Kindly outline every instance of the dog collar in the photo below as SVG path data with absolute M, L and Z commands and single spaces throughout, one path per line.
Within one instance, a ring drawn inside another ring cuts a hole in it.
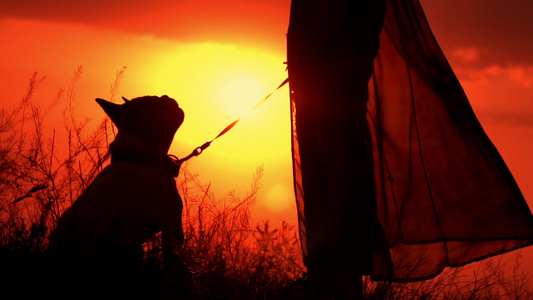
M 175 160 L 167 156 L 163 156 L 142 151 L 122 150 L 113 151 L 111 157 L 111 163 L 118 162 L 128 162 L 137 163 L 150 166 L 155 168 L 173 177 L 178 177 L 180 168 L 179 164 L 175 162 Z

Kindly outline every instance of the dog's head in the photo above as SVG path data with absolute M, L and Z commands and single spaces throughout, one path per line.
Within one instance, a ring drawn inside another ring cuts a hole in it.
M 135 98 L 131 100 L 124 99 L 125 103 L 120 105 L 98 98 L 96 100 L 118 129 L 120 134 L 121 131 L 127 131 L 132 133 L 139 138 L 142 142 L 155 151 L 168 150 L 173 139 L 175 133 L 182 123 L 184 119 L 184 113 L 175 100 L 165 95 L 161 97 L 153 96 L 146 96 Z

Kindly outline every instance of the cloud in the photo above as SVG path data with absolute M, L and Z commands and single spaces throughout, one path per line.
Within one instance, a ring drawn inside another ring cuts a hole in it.
M 516 85 L 525 88 L 529 88 L 533 87 L 533 65 L 523 64 L 510 64 L 506 65 L 494 64 L 482 67 L 458 66 L 453 68 L 458 78 L 462 81 L 476 82 L 478 84 L 485 85 L 489 85 L 495 82 L 503 83 L 504 82 Z M 467 53 L 467 58 L 472 57 L 473 53 Z M 462 60 L 467 60 L 463 56 Z
M 140 0 L 104 0 L 82 1 L 56 0 L 8 0 L 0 5 L 0 20 L 35 20 L 63 24 L 79 24 L 99 29 L 180 41 L 185 42 L 200 42 L 235 43 L 251 45 L 262 45 L 262 47 L 285 51 L 285 39 L 289 18 L 290 0 L 251 1 L 247 0 L 189 0 L 179 1 L 157 0 L 150 1 Z
M 516 82 L 521 84 L 525 87 L 532 87 L 533 85 L 533 65 L 526 66 L 522 65 L 520 66 L 510 66 L 505 69 L 503 69 L 504 74 L 506 73 L 509 77 L 511 79 Z
M 480 110 L 475 112 L 482 124 L 504 126 L 508 127 L 521 128 L 533 128 L 533 112 L 504 111 L 490 110 Z
M 486 57 L 491 54 L 488 49 L 481 47 L 474 47 L 458 47 L 449 52 L 447 56 L 452 68 L 466 93 L 474 109 L 478 113 L 483 123 L 533 128 L 533 63 L 519 62 L 512 63 L 503 61 L 493 62 Z
M 14 18 L 31 19 L 53 21 L 77 21 L 81 23 L 96 23 L 114 18 L 125 18 L 138 15 L 142 12 L 149 13 L 159 7 L 163 7 L 168 6 L 171 1 L 159 0 L 146 1 L 138 0 L 118 0 L 104 1 L 100 0 L 86 1 L 54 0 L 7 0 L 2 3 L 2 8 L 0 11 L 0 18 Z
M 451 54 L 452 57 L 466 63 L 469 63 L 477 61 L 481 58 L 482 55 L 487 53 L 487 49 L 483 48 L 475 47 L 461 47 L 453 50 Z
M 515 0 L 511 2 L 504 0 L 493 0 L 489 1 L 483 0 L 448 0 L 444 1 L 426 0 L 421 0 L 428 21 L 439 43 L 446 53 L 460 52 L 455 55 L 460 55 L 465 59 L 474 59 L 478 63 L 492 64 L 496 63 L 533 64 L 533 39 L 529 38 L 533 35 L 533 19 L 531 15 L 533 8 L 533 0 Z M 486 52 L 479 52 L 483 48 Z

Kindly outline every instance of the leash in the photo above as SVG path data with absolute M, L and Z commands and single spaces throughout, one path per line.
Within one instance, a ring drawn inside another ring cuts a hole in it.
M 173 155 L 169 155 L 177 164 L 181 164 L 186 161 L 201 154 L 204 150 L 210 146 L 212 142 L 220 137 L 226 133 L 234 127 L 243 117 L 243 115 L 225 127 L 217 136 L 198 147 L 193 150 L 189 155 L 181 159 L 180 159 Z M 277 88 L 267 95 L 252 108 L 249 112 L 254 110 L 263 104 L 277 91 L 284 86 L 289 82 L 289 78 L 286 78 Z

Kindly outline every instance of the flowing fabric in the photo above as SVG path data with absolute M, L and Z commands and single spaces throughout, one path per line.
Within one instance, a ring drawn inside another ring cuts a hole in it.
M 501 157 L 478 121 L 461 87 L 430 29 L 418 0 L 386 0 L 385 11 L 375 7 L 354 7 L 354 3 L 380 3 L 375 1 L 317 1 L 331 10 L 364 10 L 361 14 L 324 13 L 318 14 L 295 4 L 293 0 L 288 38 L 288 58 L 293 116 L 293 154 L 295 186 L 299 215 L 299 227 L 306 265 L 314 265 L 316 261 L 335 254 L 337 259 L 328 259 L 340 265 L 339 260 L 345 260 L 344 268 L 357 267 L 377 280 L 411 281 L 432 278 L 448 266 L 459 266 L 494 255 L 531 245 L 533 241 L 533 217 L 516 183 Z M 373 62 L 370 78 L 363 61 Z M 346 30 L 347 23 L 364 29 L 357 31 Z M 371 156 L 362 150 L 362 144 L 371 148 Z M 366 161 L 374 161 L 372 170 L 366 169 Z M 305 14 L 309 15 L 307 23 L 301 20 Z M 380 12 L 384 14 L 383 23 L 379 19 Z M 374 29 L 382 25 L 381 33 Z M 323 50 L 313 50 L 321 45 Z M 367 29 L 367 35 L 360 34 Z

